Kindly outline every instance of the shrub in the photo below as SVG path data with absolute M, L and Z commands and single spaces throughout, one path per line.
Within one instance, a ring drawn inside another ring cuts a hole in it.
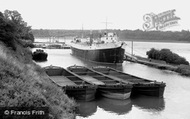
M 183 75 L 190 76 L 190 66 L 188 65 L 179 65 L 177 69 L 176 68 L 176 72 L 181 73 Z
M 189 65 L 189 64 L 188 60 L 187 62 L 185 58 L 180 56 L 177 54 L 172 52 L 168 49 L 165 49 L 157 50 L 153 48 L 149 51 L 147 51 L 148 58 L 159 60 L 162 60 L 168 62 L 166 63 L 177 64 L 177 65 L 182 64 Z

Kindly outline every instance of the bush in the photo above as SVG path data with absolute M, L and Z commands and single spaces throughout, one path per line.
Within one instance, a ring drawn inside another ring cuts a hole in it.
M 181 73 L 183 75 L 190 76 L 190 66 L 188 65 L 179 65 L 177 69 L 176 68 L 176 72 Z
M 165 63 L 169 63 L 178 65 L 182 64 L 189 65 L 189 64 L 188 60 L 187 62 L 185 58 L 180 56 L 177 54 L 172 52 L 168 49 L 165 49 L 157 50 L 153 48 L 149 51 L 147 51 L 148 58 L 154 59 L 157 60 L 162 60 L 167 62 Z

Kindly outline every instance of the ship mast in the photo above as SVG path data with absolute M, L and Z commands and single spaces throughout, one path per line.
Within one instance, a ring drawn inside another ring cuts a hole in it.
M 107 17 L 106 16 L 106 21 L 101 23 L 104 23 L 106 26 L 106 30 L 105 28 L 106 32 L 107 34 L 107 30 L 108 24 L 110 24 L 112 23 L 107 21 Z
M 133 41 L 132 39 L 131 50 L 131 54 L 133 57 Z
M 82 25 L 82 36 L 81 36 L 83 40 L 83 23 Z
M 90 30 L 90 46 L 92 46 L 93 41 L 92 36 L 93 38 L 92 34 L 92 30 Z

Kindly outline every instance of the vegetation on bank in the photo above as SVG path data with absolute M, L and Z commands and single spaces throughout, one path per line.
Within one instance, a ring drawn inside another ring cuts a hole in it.
M 168 49 L 163 49 L 159 50 L 152 48 L 151 50 L 147 51 L 148 58 L 158 60 L 162 60 L 166 62 L 167 63 L 171 64 L 178 65 L 182 64 L 189 65 L 189 63 L 185 58 L 180 56 L 177 54 L 172 52 Z
M 190 32 L 185 30 L 172 32 L 173 31 L 151 31 L 133 30 L 121 30 L 113 29 L 115 30 L 109 29 L 106 31 L 110 32 L 114 32 L 118 35 L 121 40 L 129 40 L 133 39 L 136 41 L 157 41 L 164 42 L 168 41 L 173 42 L 190 42 Z M 33 29 L 32 32 L 35 38 L 36 37 L 70 37 L 68 36 L 74 37 L 76 36 L 81 37 L 83 33 L 84 38 L 85 37 L 89 37 L 91 32 L 92 32 L 94 38 L 96 38 L 100 36 L 100 33 L 104 33 L 106 30 L 85 30 L 70 30 L 52 29 Z
M 48 77 L 42 69 L 32 61 L 32 54 L 31 50 L 27 47 L 29 43 L 28 42 L 32 42 L 33 38 L 29 27 L 21 19 L 20 14 L 16 11 L 7 11 L 7 10 L 3 13 L 0 12 L 0 66 L 1 64 L 0 71 L 0 106 L 3 107 L 49 107 L 49 115 L 51 118 L 60 119 L 67 118 L 71 119 L 75 118 L 74 112 L 76 105 L 75 101 L 67 97 L 67 96 L 62 89 L 56 86 L 50 81 Z M 5 17 L 9 15 L 11 17 Z
M 185 58 L 180 56 L 177 54 L 172 52 L 168 49 L 165 49 L 157 50 L 153 48 L 151 50 L 147 51 L 148 58 L 151 60 L 151 59 L 160 61 L 163 61 L 169 64 L 174 65 L 177 67 L 175 70 L 177 72 L 181 74 L 181 75 L 190 76 L 190 68 L 189 63 Z M 161 62 L 159 63 L 163 64 Z
M 181 74 L 186 76 L 190 76 L 190 66 L 188 65 L 179 65 L 177 69 L 176 68 L 176 72 L 177 72 Z

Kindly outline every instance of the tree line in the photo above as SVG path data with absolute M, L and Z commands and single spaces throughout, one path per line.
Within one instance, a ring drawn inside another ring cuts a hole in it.
M 140 40 L 138 39 L 144 40 L 148 40 L 165 41 L 167 40 L 171 41 L 175 41 L 190 42 L 190 32 L 185 30 L 179 31 L 144 31 L 137 29 L 139 30 L 126 30 L 120 31 L 120 35 L 119 35 L 121 39 L 127 39 L 125 38 L 131 39 L 135 39 Z
M 185 30 L 179 31 L 174 31 L 176 32 L 170 31 L 144 31 L 137 29 L 139 30 L 126 30 L 112 29 L 108 29 L 107 32 L 112 32 L 116 33 L 121 40 L 129 40 L 133 39 L 141 41 L 145 40 L 152 41 L 168 41 L 185 42 L 190 42 L 190 32 Z M 95 37 L 95 38 L 99 36 L 99 34 L 106 32 L 106 30 L 72 30 L 54 29 L 33 29 L 32 32 L 35 38 L 36 37 L 59 37 L 76 36 L 81 37 L 82 35 L 85 37 L 89 37 L 91 33 L 92 35 L 93 33 L 93 37 Z

